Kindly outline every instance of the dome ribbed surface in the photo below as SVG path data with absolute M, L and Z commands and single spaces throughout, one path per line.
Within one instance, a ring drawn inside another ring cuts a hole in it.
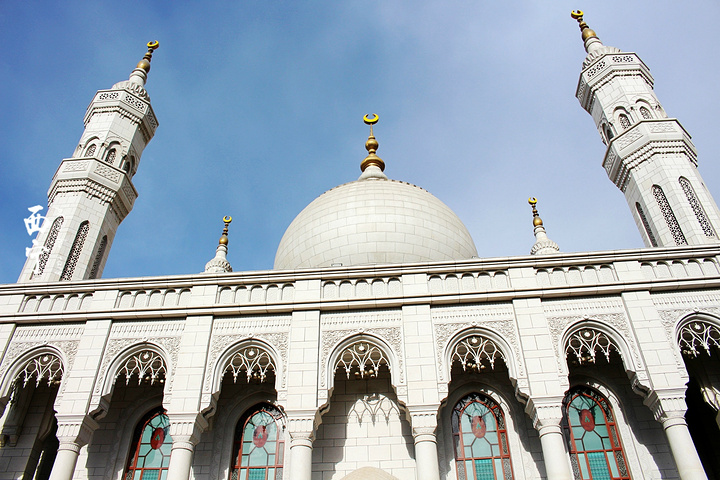
M 478 254 L 468 230 L 450 208 L 424 189 L 404 182 L 373 178 L 344 184 L 326 192 L 308 205 L 293 221 L 284 234 L 275 257 L 274 269 L 291 269 L 325 267 L 340 264 L 344 266 L 393 263 L 404 263 L 468 259 Z

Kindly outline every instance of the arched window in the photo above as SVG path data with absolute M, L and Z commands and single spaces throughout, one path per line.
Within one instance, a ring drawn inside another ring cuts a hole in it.
M 166 480 L 172 445 L 172 439 L 169 433 L 169 419 L 160 408 L 148 413 L 138 424 L 135 431 L 125 472 L 123 479 L 132 480 Z
M 676 245 L 688 245 L 687 241 L 682 231 L 671 207 L 661 187 L 657 185 L 653 185 L 652 190 L 654 196 L 658 204 L 665 219 L 669 229 L 675 241 Z
M 563 404 L 564 415 L 563 422 L 569 447 L 573 471 L 576 479 L 587 480 L 627 480 L 631 478 L 628 471 L 624 453 L 620 440 L 613 411 L 607 399 L 595 390 L 582 386 L 571 388 L 565 397 Z
M 651 113 L 646 107 L 642 106 L 640 108 L 640 113 L 643 119 L 652 119 L 652 115 Z
M 116 156 L 116 149 L 112 149 L 110 150 L 109 150 L 106 156 L 105 161 L 110 164 L 113 164 L 115 160 Z
M 93 144 L 89 146 L 86 151 L 85 154 L 86 157 L 90 157 L 94 155 L 96 150 L 96 146 L 97 145 Z
M 452 421 L 453 443 L 457 469 L 458 480 L 512 479 L 513 475 L 505 421 L 503 413 L 499 405 L 489 397 L 477 393 L 473 393 L 459 400 L 452 412 Z
M 658 245 L 655 237 L 653 233 L 644 211 L 639 203 L 636 202 L 636 210 L 648 237 L 650 243 L 652 247 L 657 247 Z
M 267 479 L 272 480 L 282 478 L 283 474 L 283 466 L 284 448 L 282 414 L 277 408 L 268 404 L 262 404 L 252 409 L 242 416 L 236 427 L 231 460 L 230 480 L 244 480 Z
M 607 142 L 610 142 L 614 137 L 613 131 L 612 130 L 610 126 L 606 124 L 604 127 L 605 137 L 606 135 Z
M 623 130 L 628 129 L 631 125 L 630 121 L 627 115 L 623 114 L 619 114 L 619 122 Z

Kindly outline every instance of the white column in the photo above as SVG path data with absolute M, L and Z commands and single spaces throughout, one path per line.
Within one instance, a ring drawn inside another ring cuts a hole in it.
M 173 443 L 171 451 L 170 463 L 169 463 L 167 480 L 188 480 L 190 475 L 195 445 L 188 441 L 177 441 L 173 438 Z
M 290 468 L 292 472 L 292 480 L 311 480 L 312 472 L 312 454 L 315 426 L 315 411 L 305 411 L 287 412 L 288 416 L 288 432 L 290 436 Z
M 170 424 L 170 433 L 173 440 L 169 465 L 167 480 L 188 480 L 190 476 L 195 446 L 199 440 L 202 433 L 208 426 L 206 419 L 199 413 L 167 413 Z
M 534 427 L 538 430 L 541 444 L 547 479 L 552 480 L 573 480 L 569 459 L 567 453 L 562 429 L 560 425 L 562 416 L 562 397 L 542 399 L 541 403 L 531 398 L 528 402 L 526 410 L 533 419 Z
M 660 420 L 662 424 L 668 439 L 672 454 L 675 460 L 681 480 L 707 480 L 707 478 L 693 442 L 684 417 L 681 413 L 670 416 L 666 416 Z
M 74 442 L 61 442 L 59 446 L 58 451 L 49 479 L 52 480 L 71 480 L 73 476 L 81 446 Z
M 290 451 L 292 476 L 293 480 L 311 480 L 312 470 L 312 432 L 291 432 Z
M 50 476 L 50 480 L 72 480 L 80 450 L 85 445 L 90 441 L 93 433 L 98 427 L 97 422 L 89 416 L 63 415 L 56 415 L 58 423 L 57 437 L 59 441 L 58 453 L 55 460 Z
M 439 480 L 440 478 L 436 435 L 432 432 L 423 432 L 422 429 L 413 429 L 414 442 L 415 446 L 416 474 L 417 480 Z
M 558 418 L 558 423 L 542 425 L 537 427 L 539 433 L 545 466 L 547 478 L 555 480 L 572 480 L 573 478 L 569 465 L 568 458 L 565 448 L 565 444 Z

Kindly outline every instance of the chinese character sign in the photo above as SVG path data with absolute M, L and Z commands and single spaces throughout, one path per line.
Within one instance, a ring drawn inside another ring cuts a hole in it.
M 45 230 L 46 226 L 44 221 L 45 217 L 39 213 L 43 208 L 40 204 L 27 209 L 31 212 L 31 215 L 23 220 L 28 234 L 32 236 L 35 233 L 39 234 Z M 32 247 L 26 247 L 26 258 L 37 259 L 43 252 L 45 248 L 38 243 L 37 236 L 32 241 Z

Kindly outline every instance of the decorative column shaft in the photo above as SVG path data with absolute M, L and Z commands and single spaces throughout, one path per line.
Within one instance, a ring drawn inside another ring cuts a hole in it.
M 290 436 L 290 453 L 291 461 L 290 465 L 293 480 L 311 480 L 312 472 L 312 452 L 314 436 L 314 416 L 292 417 L 288 417 L 288 429 Z
M 437 411 L 440 405 L 436 405 L 431 408 L 417 411 L 412 407 L 407 407 L 410 411 L 411 422 L 415 448 L 416 474 L 417 480 L 439 480 L 440 478 L 436 433 L 437 423 Z
M 671 417 L 666 417 L 661 420 L 664 429 L 681 479 L 684 480 L 707 480 L 707 478 L 693 442 L 684 417 L 683 413 L 679 413 Z
M 696 450 L 684 417 L 687 410 L 685 399 L 685 393 L 686 387 L 684 386 L 658 391 L 653 391 L 645 398 L 644 402 L 653 412 L 655 419 L 663 425 L 681 480 L 706 480 L 707 478 Z
M 534 426 L 539 432 L 546 472 L 546 478 L 554 480 L 573 480 L 573 476 L 570 468 L 569 459 L 566 451 L 565 442 L 560 424 L 562 417 L 562 399 L 558 399 L 551 404 L 539 405 L 531 399 L 526 410 L 532 416 Z
M 98 427 L 97 422 L 89 416 L 84 416 L 56 415 L 58 423 L 57 437 L 59 442 L 58 452 L 50 475 L 50 480 L 72 480 L 80 450 L 85 445 L 90 441 L 93 433 Z
M 170 431 L 173 441 L 168 469 L 167 480 L 188 480 L 190 476 L 195 446 L 199 440 L 202 433 L 208 426 L 206 419 L 202 415 L 195 413 L 189 414 L 185 413 L 181 414 L 174 414 L 168 413 L 168 417 L 170 421 Z

